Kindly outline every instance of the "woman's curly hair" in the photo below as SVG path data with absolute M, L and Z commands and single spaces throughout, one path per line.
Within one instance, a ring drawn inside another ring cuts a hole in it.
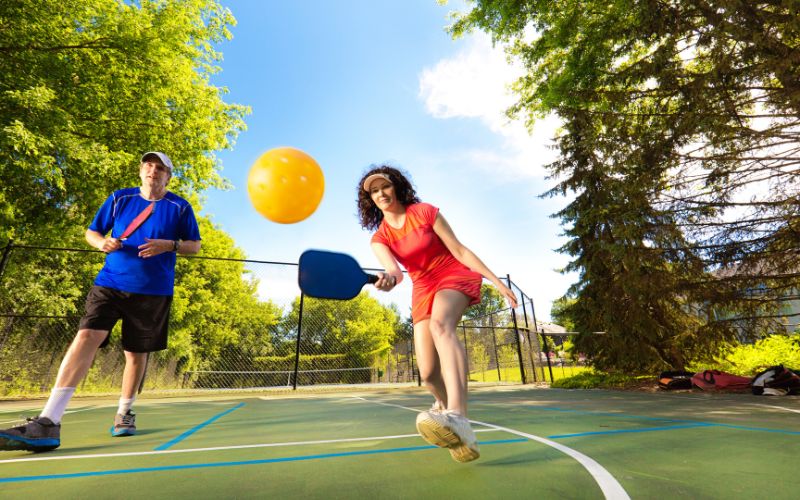
M 394 187 L 395 191 L 395 195 L 399 203 L 405 207 L 420 201 L 412 184 L 407 173 L 388 165 L 384 164 L 378 166 L 372 165 L 359 181 L 357 189 L 357 200 L 358 214 L 362 228 L 372 231 L 377 230 L 383 219 L 383 213 L 375 204 L 372 200 L 369 192 L 363 190 L 363 184 L 366 178 L 372 174 L 381 173 L 388 176 Z

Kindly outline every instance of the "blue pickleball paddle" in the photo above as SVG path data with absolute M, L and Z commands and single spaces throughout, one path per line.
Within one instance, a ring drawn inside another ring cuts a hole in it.
M 378 276 L 364 272 L 356 260 L 347 254 L 318 250 L 307 250 L 300 256 L 299 263 L 298 280 L 300 289 L 305 295 L 316 298 L 347 300 L 351 299 L 358 295 L 365 284 L 374 283 L 378 280 Z

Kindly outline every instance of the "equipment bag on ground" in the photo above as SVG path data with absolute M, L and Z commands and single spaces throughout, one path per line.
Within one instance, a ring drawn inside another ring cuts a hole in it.
M 769 368 L 757 374 L 752 380 L 752 393 L 755 395 L 793 395 L 800 394 L 800 376 L 793 370 L 785 368 L 781 365 L 777 365 Z
M 658 383 L 659 389 L 669 390 L 692 389 L 692 378 L 695 373 L 681 370 L 675 370 L 673 371 L 665 371 L 660 374 Z
M 703 390 L 741 391 L 749 389 L 751 381 L 750 377 L 740 376 L 716 370 L 704 370 L 706 371 L 696 373 L 692 378 L 693 385 Z

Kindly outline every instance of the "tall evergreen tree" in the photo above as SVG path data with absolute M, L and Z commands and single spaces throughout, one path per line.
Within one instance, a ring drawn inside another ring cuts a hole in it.
M 587 339 L 589 351 L 602 366 L 640 369 L 677 366 L 738 334 L 751 335 L 774 327 L 781 301 L 793 298 L 797 280 L 795 244 L 798 209 L 796 204 L 800 89 L 800 22 L 796 2 L 785 0 L 770 2 L 691 0 L 663 1 L 555 2 L 540 0 L 479 0 L 451 26 L 455 36 L 475 27 L 487 31 L 529 69 L 514 87 L 520 98 L 509 112 L 530 121 L 552 112 L 564 120 L 564 132 L 558 139 L 562 157 L 550 167 L 559 183 L 550 194 L 575 193 L 575 201 L 559 213 L 572 240 L 562 249 L 574 258 L 568 269 L 581 274 L 571 292 L 578 299 L 572 309 L 580 331 L 606 330 L 610 335 Z

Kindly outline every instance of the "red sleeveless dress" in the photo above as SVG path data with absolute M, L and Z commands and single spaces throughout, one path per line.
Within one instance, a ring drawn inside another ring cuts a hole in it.
M 391 227 L 384 219 L 370 241 L 385 244 L 398 261 L 408 272 L 413 284 L 412 299 L 412 322 L 416 323 L 430 318 L 434 296 L 441 289 L 451 289 L 459 291 L 470 299 L 470 305 L 479 303 L 482 276 L 465 266 L 454 257 L 434 231 L 433 226 L 439 209 L 427 203 L 418 203 L 407 206 L 404 226 L 399 229 Z

